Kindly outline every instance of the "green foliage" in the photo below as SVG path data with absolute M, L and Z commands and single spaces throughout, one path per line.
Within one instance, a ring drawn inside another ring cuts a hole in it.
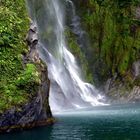
M 15 107 L 19 110 L 18 106 L 20 106 L 28 101 L 29 101 L 31 95 L 35 93 L 37 88 L 38 88 L 39 82 L 39 74 L 35 65 L 31 64 L 27 64 L 27 65 L 24 70 L 22 62 L 22 56 L 21 54 L 27 50 L 27 49 L 26 45 L 24 41 L 27 33 L 29 22 L 24 0 L 0 0 L 0 112 L 4 111 L 13 107 Z
M 1 80 L 0 87 L 0 100 L 3 102 L 0 102 L 0 112 L 4 111 L 5 110 L 9 109 L 16 106 L 17 107 L 21 105 L 26 103 L 29 99 L 29 97 L 33 96 L 37 90 L 39 85 L 40 79 L 39 81 L 40 76 L 35 65 L 33 64 L 27 64 L 27 65 L 24 71 L 17 76 L 18 77 L 14 79 L 9 81 L 5 86 Z
M 34 64 L 27 64 L 26 67 L 25 71 L 20 75 L 19 76 L 15 82 L 15 83 L 18 87 L 19 88 L 24 90 L 28 92 L 32 92 L 30 93 L 34 92 L 32 90 L 36 89 L 37 85 L 39 85 L 40 77 L 36 67 Z
M 117 73 L 119 75 L 123 76 L 129 72 L 130 72 L 131 67 L 133 62 L 140 58 L 140 19 L 136 19 L 135 13 L 136 9 L 140 4 L 140 0 L 127 0 L 129 1 L 118 0 L 114 1 L 110 0 L 88 0 L 84 3 L 82 0 L 79 9 L 83 9 L 78 13 L 81 14 L 82 20 L 82 24 L 85 29 L 89 35 L 92 44 L 89 52 L 88 53 L 90 57 L 88 57 L 89 66 L 92 66 L 96 68 L 95 65 L 99 59 L 102 64 L 106 64 L 104 68 L 100 67 L 105 70 L 104 71 L 103 73 L 102 69 L 98 74 L 99 77 L 102 77 L 102 80 L 106 80 L 107 77 L 105 76 L 109 73 L 110 77 Z
M 11 0 L 1 0 L 0 3 L 0 47 L 4 46 L 11 47 L 18 46 L 14 44 L 16 44 L 23 45 L 23 41 L 19 41 L 19 40 L 23 40 L 23 37 L 24 35 L 25 37 L 28 26 L 28 20 L 25 7 L 25 1 L 23 0 L 15 0 L 17 1 Z

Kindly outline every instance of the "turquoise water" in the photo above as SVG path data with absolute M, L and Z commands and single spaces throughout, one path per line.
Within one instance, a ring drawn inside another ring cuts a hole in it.
M 57 118 L 58 122 L 55 124 L 51 126 L 38 128 L 27 131 L 20 132 L 8 134 L 0 135 L 0 140 L 140 140 L 140 106 L 138 105 L 132 104 L 130 105 L 119 105 L 102 107 L 98 107 L 86 110 L 79 110 L 66 112 L 62 114 L 56 114 L 55 117 Z

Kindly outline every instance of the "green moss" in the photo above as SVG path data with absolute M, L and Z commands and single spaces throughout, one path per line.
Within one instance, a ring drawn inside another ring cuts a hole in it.
M 29 25 L 29 21 L 26 9 L 25 1 L 23 0 L 1 0 L 0 3 L 0 112 L 2 112 L 14 107 L 17 109 L 22 105 L 27 103 L 32 95 L 35 94 L 37 87 L 38 89 L 40 75 L 39 75 L 37 67 L 33 64 L 27 64 L 25 68 L 23 68 L 22 55 L 20 55 L 24 52 L 27 52 L 27 47 L 25 41 L 24 42 L 28 29 Z
M 29 82 L 30 83 L 35 82 L 39 82 L 39 74 L 35 65 L 33 64 L 28 64 L 27 63 L 26 68 L 22 74 L 20 75 L 19 76 L 17 80 L 16 79 L 16 84 L 20 86 L 21 85 L 25 85 Z
M 104 73 L 101 69 L 97 76 L 102 78 L 99 80 L 105 81 L 110 77 L 114 76 L 117 72 L 117 74 L 122 76 L 122 77 L 127 74 L 130 73 L 133 62 L 138 60 L 140 55 L 140 23 L 139 25 L 140 20 L 135 18 L 135 13 L 136 7 L 140 5 L 140 2 L 137 0 L 133 0 L 125 1 L 119 0 L 115 1 L 107 0 L 102 1 L 100 0 L 87 0 L 85 3 L 81 0 L 78 2 L 79 10 L 79 14 L 82 19 L 81 20 L 83 28 L 86 30 L 89 35 L 91 43 L 91 45 L 88 53 L 90 56 L 87 60 L 89 64 L 89 66 L 93 66 L 96 70 L 96 65 L 98 62 L 98 68 L 100 64 L 103 70 L 104 68 Z M 94 78 L 94 73 L 93 76 Z
M 27 64 L 27 65 L 24 71 L 20 73 L 17 77 L 18 78 L 12 79 L 4 85 L 1 85 L 2 83 L 1 81 L 0 85 L 0 100 L 3 102 L 0 102 L 0 112 L 11 108 L 16 106 L 18 109 L 18 106 L 22 105 L 28 102 L 30 98 L 31 97 L 35 95 L 37 90 L 40 83 L 40 76 L 36 67 L 34 64 Z

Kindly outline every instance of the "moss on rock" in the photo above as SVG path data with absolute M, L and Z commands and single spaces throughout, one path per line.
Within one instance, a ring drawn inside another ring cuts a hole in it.
M 1 0 L 0 3 L 0 111 L 1 113 L 15 106 L 18 110 L 21 105 L 22 105 L 27 103 L 32 95 L 39 84 L 39 76 L 38 71 L 35 65 L 36 64 L 31 63 L 26 65 L 26 67 L 23 66 L 22 53 L 28 52 L 28 49 L 26 44 L 25 39 L 29 26 L 29 19 L 27 14 L 26 5 L 24 0 Z
M 98 77 L 96 82 L 99 84 L 106 82 L 107 79 L 112 77 L 117 74 L 118 77 L 126 77 L 126 75 L 131 75 L 132 64 L 136 61 L 140 59 L 140 19 L 137 12 L 140 5 L 140 1 L 136 0 L 123 1 L 119 0 L 115 1 L 107 0 L 102 1 L 98 0 L 86 0 L 88 1 L 81 0 L 77 1 L 73 0 L 77 7 L 78 14 L 81 18 L 81 23 L 84 30 L 88 33 L 90 40 L 91 44 L 88 53 L 87 61 L 90 69 L 92 71 L 93 77 Z

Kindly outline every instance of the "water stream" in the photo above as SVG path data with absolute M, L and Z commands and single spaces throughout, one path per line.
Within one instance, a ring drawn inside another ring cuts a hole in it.
M 65 110 L 75 108 L 84 108 L 92 106 L 103 105 L 105 104 L 101 101 L 104 98 L 96 88 L 92 85 L 83 81 L 80 74 L 81 72 L 74 57 L 68 48 L 67 42 L 64 35 L 65 29 L 65 18 L 66 12 L 65 14 L 66 5 L 70 3 L 72 10 L 72 18 L 75 14 L 75 7 L 71 0 L 30 0 L 28 1 L 29 11 L 32 19 L 36 25 L 38 29 L 38 34 L 40 42 L 39 43 L 38 48 L 40 55 L 40 56 L 47 65 L 48 66 L 49 78 L 51 80 L 50 97 L 49 99 L 51 108 L 53 112 Z
M 41 127 L 26 131 L 14 132 L 16 133 L 2 134 L 0 136 L 0 140 L 140 140 L 140 104 L 135 104 L 115 105 L 105 106 L 104 101 L 104 97 L 94 86 L 90 84 L 85 82 L 81 77 L 81 71 L 77 64 L 76 60 L 73 54 L 69 51 L 69 47 L 65 38 L 64 34 L 66 25 L 65 21 L 66 11 L 66 6 L 70 5 L 71 10 L 68 10 L 72 12 L 71 18 L 72 22 L 71 26 L 73 30 L 73 32 L 79 36 L 80 44 L 82 44 L 82 39 L 85 32 L 80 28 L 79 21 L 74 4 L 71 0 L 27 0 L 28 9 L 29 9 L 30 16 L 34 23 L 37 27 L 39 39 L 38 49 L 40 56 L 45 63 L 48 67 L 49 78 L 51 82 L 50 95 L 49 100 L 50 104 L 53 114 L 57 121 L 54 125 L 50 125 L 45 127 Z

